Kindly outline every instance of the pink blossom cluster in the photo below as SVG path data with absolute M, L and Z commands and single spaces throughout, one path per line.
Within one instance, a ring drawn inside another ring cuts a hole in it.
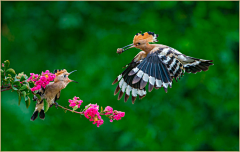
M 113 122 L 113 120 L 120 120 L 122 116 L 123 118 L 125 116 L 125 112 L 123 112 L 115 110 L 113 112 L 113 108 L 109 106 L 107 106 L 104 111 L 105 113 L 105 115 L 110 115 L 109 118 L 110 118 L 110 122 Z
M 69 106 L 73 108 L 73 107 L 78 106 L 76 107 L 80 108 L 80 106 L 83 101 L 78 99 L 80 98 L 75 96 L 72 101 L 70 98 L 68 102 L 71 104 Z
M 41 76 L 37 75 L 39 74 L 30 73 L 31 76 L 29 77 L 27 81 L 33 81 L 34 85 L 33 89 L 32 87 L 31 90 L 31 91 L 35 91 L 41 89 L 41 87 L 45 88 L 49 83 L 51 81 L 53 81 L 56 76 L 55 75 L 55 74 L 50 73 L 49 70 L 46 70 L 46 72 L 42 72 Z
M 99 110 L 99 106 L 96 104 L 90 104 L 84 108 L 88 108 L 84 111 L 84 116 L 91 121 L 93 121 L 93 124 L 96 124 L 97 126 L 98 127 L 103 124 L 104 121 L 103 120 L 100 115 Z

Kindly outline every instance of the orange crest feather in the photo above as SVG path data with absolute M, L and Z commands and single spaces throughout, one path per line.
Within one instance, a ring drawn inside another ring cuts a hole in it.
M 56 76 L 60 75 L 64 73 L 67 73 L 68 74 L 67 70 L 65 69 L 61 70 L 57 70 L 55 74 Z
M 157 39 L 155 39 L 159 36 L 158 35 L 153 33 L 154 32 L 146 32 L 142 34 L 140 33 L 142 32 L 138 33 L 134 36 L 133 43 L 138 42 L 140 40 L 146 40 L 148 42 L 157 42 Z

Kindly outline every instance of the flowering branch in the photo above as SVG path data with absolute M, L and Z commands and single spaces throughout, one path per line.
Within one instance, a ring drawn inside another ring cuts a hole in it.
M 74 113 L 83 114 L 83 112 L 78 112 L 64 107 L 58 104 L 55 103 L 53 104 L 67 111 L 73 112 Z
M 30 104 L 31 99 L 30 101 L 29 95 L 31 94 L 35 95 L 38 99 L 38 100 L 42 100 L 40 95 L 37 94 L 38 90 L 42 88 L 46 88 L 49 83 L 54 80 L 55 76 L 55 74 L 49 72 L 49 70 L 46 70 L 46 72 L 42 72 L 42 75 L 38 74 L 30 73 L 30 77 L 29 77 L 25 74 L 22 72 L 17 75 L 13 69 L 9 68 L 10 62 L 7 60 L 2 63 L 1 74 L 1 92 L 9 90 L 16 91 L 18 94 L 19 100 L 18 104 L 21 105 L 20 104 L 22 97 L 25 101 L 27 109 L 28 108 Z M 113 120 L 119 120 L 123 117 L 125 116 L 125 112 L 118 111 L 113 109 L 112 107 L 108 106 L 103 110 L 103 108 L 99 109 L 99 106 L 96 104 L 88 104 L 83 110 L 77 111 L 75 110 L 79 109 L 83 101 L 79 99 L 80 98 L 75 96 L 73 99 L 69 99 L 69 106 L 73 109 L 69 109 L 55 103 L 54 104 L 59 107 L 67 111 L 78 114 L 83 115 L 88 119 L 94 123 L 98 127 L 103 124 L 104 120 L 100 116 L 105 116 L 110 119 L 110 122 L 113 122 Z M 45 108 L 45 104 L 48 105 L 48 103 L 44 101 L 44 106 Z M 47 111 L 48 108 L 44 109 Z

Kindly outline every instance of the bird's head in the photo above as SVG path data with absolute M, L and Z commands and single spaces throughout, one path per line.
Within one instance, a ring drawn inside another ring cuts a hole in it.
M 74 82 L 79 83 L 75 81 L 68 78 L 69 75 L 74 72 L 78 70 L 71 71 L 73 72 L 68 73 L 67 70 L 63 69 L 61 70 L 54 70 L 54 73 L 56 76 L 54 80 L 54 82 L 60 82 L 61 81 L 67 84 L 70 82 Z
M 133 43 L 117 50 L 117 53 L 121 54 L 123 52 L 128 49 L 135 47 L 139 49 L 144 50 L 147 46 L 149 43 L 150 42 L 155 42 L 159 41 L 157 39 L 158 35 L 153 33 L 154 32 L 146 32 L 142 34 L 141 33 L 140 31 L 139 33 L 138 33 L 134 36 Z

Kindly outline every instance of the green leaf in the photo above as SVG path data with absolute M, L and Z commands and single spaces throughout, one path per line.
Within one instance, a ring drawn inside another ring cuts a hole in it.
M 19 89 L 13 86 L 15 85 L 12 85 L 12 89 L 16 91 Z
M 26 80 L 24 75 L 22 75 L 20 79 L 20 82 L 24 81 L 25 80 Z
M 27 109 L 30 105 L 30 99 L 28 95 L 25 100 L 26 105 Z
M 23 81 L 22 84 L 24 84 L 28 85 L 29 83 L 25 81 Z
M 21 83 L 19 81 L 15 81 L 14 83 L 13 81 L 13 85 L 20 86 L 21 86 Z
M 24 100 L 27 100 L 25 99 L 26 95 L 26 92 L 24 91 L 20 92 L 22 93 Z
M 43 99 L 44 101 L 44 112 L 46 113 L 48 111 L 49 107 L 49 105 L 47 101 L 45 100 L 47 99 Z
M 19 97 L 18 105 L 20 105 L 21 99 L 21 94 L 22 93 L 18 92 L 18 99 Z
M 4 69 L 7 70 L 10 64 L 10 62 L 11 61 L 7 60 L 5 61 L 4 62 Z
M 1 68 L 1 77 L 4 77 L 4 72 Z
M 24 90 L 28 88 L 27 85 L 23 85 L 19 90 Z
M 31 81 L 30 80 L 29 85 L 32 89 L 34 87 L 34 83 Z
M 36 94 L 36 97 L 40 100 L 41 100 L 41 96 L 38 94 Z
M 77 110 L 78 109 L 78 105 L 77 105 L 73 107 L 73 111 Z
M 7 75 L 8 74 L 11 74 L 13 76 L 17 75 L 16 74 L 14 69 L 10 68 L 6 70 Z

